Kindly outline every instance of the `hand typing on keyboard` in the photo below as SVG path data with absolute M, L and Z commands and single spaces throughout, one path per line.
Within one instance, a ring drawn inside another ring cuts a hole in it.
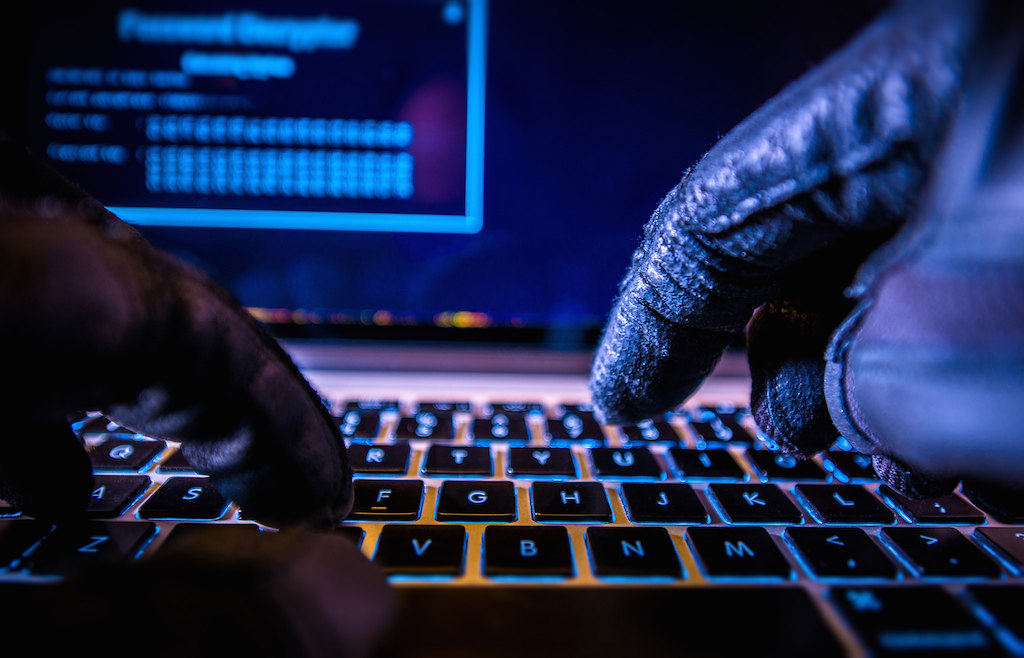
M 340 432 L 317 396 L 279 346 L 216 284 L 194 269 L 151 247 L 136 231 L 109 213 L 96 201 L 10 143 L 0 142 L 0 340 L 6 349 L 3 371 L 8 385 L 0 405 L 7 423 L 7 439 L 0 443 L 0 495 L 39 518 L 68 514 L 68 499 L 78 501 L 83 512 L 92 486 L 86 454 L 67 426 L 68 412 L 99 409 L 125 427 L 152 437 L 181 441 L 188 461 L 198 471 L 212 477 L 219 491 L 253 518 L 273 526 L 301 522 L 330 527 L 345 517 L 352 503 L 351 477 Z
M 282 532 L 259 532 L 254 524 L 216 526 L 212 537 L 177 532 L 157 558 L 114 567 L 102 561 L 53 587 L 0 591 L 9 622 L 23 629 L 52 628 L 88 637 L 95 619 L 114 620 L 130 611 L 131 601 L 144 599 L 157 606 L 157 615 L 176 628 L 157 651 L 159 655 L 243 653 L 257 655 L 366 655 L 382 633 L 391 616 L 391 597 L 384 578 L 349 541 L 337 535 L 310 531 L 309 526 L 333 528 L 348 512 L 353 502 L 351 473 L 339 429 L 320 400 L 277 344 L 208 277 L 156 250 L 93 199 L 13 145 L 0 139 L 0 341 L 5 347 L 3 374 L 7 384 L 0 407 L 5 426 L 0 442 L 0 498 L 55 529 L 47 535 L 52 547 L 96 533 L 85 519 L 87 503 L 112 481 L 92 478 L 89 457 L 67 422 L 73 410 L 99 410 L 122 426 L 152 437 L 180 442 L 190 468 L 210 476 L 223 500 L 235 501 L 246 518 L 281 528 Z M 103 529 L 76 554 L 99 556 L 119 541 Z M 151 627 L 128 623 L 119 632 L 127 647 L 149 642 Z M 26 520 L 17 530 L 37 533 L 35 522 Z M 150 525 L 131 525 L 120 530 L 151 532 Z M 198 495 L 199 486 L 178 497 L 185 500 Z
M 1024 443 L 1018 434 L 1024 421 L 1024 245 L 1024 151 L 1020 68 L 1024 61 L 1022 14 L 1018 2 L 906 2 L 888 13 L 836 55 L 800 79 L 735 128 L 697 163 L 656 209 L 622 285 L 594 363 L 590 387 L 603 418 L 620 423 L 650 417 L 680 403 L 699 386 L 727 347 L 747 328 L 748 355 L 753 378 L 752 405 L 757 423 L 786 451 L 808 454 L 826 448 L 841 433 L 859 450 L 873 455 L 876 470 L 896 489 L 916 496 L 948 493 L 961 479 L 1001 489 L 1024 489 Z

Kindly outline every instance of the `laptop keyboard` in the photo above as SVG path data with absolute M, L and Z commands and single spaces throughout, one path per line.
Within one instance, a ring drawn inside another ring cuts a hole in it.
M 457 401 L 331 401 L 356 474 L 354 510 L 338 531 L 351 538 L 412 600 L 430 590 L 439 600 L 464 590 L 471 609 L 485 604 L 488 588 L 585 606 L 577 593 L 611 589 L 626 597 L 656 591 L 647 600 L 697 609 L 725 605 L 764 618 L 775 605 L 802 610 L 806 637 L 822 636 L 821 655 L 1024 655 L 1024 630 L 1018 605 L 1024 598 L 1024 518 L 1001 506 L 998 517 L 985 500 L 961 491 L 939 499 L 913 501 L 877 481 L 868 459 L 842 444 L 807 461 L 774 452 L 753 425 L 746 409 L 729 406 L 690 407 L 631 428 L 601 426 L 586 405 L 496 402 L 483 405 Z M 12 505 L 0 504 L 0 583 L 46 581 L 83 565 L 144 558 L 179 531 L 261 529 L 192 470 L 174 444 L 134 435 L 96 415 L 75 426 L 87 444 L 96 476 L 87 525 L 68 532 L 24 517 Z

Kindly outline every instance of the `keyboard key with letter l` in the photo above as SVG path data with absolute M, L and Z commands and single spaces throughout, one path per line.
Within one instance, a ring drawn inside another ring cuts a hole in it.
M 805 500 L 825 524 L 850 524 L 891 525 L 897 521 L 893 511 L 859 485 L 800 484 L 795 487 L 796 493 Z

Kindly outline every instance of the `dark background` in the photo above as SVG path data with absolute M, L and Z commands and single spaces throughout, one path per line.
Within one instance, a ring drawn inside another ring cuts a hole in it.
M 686 169 L 737 122 L 848 39 L 883 6 L 875 0 L 823 4 L 819 1 L 613 2 L 609 1 L 491 0 L 486 107 L 484 229 L 476 235 L 307 231 L 145 228 L 146 237 L 208 270 L 249 306 L 343 314 L 346 323 L 275 327 L 284 334 L 421 337 L 450 334 L 434 323 L 438 312 L 471 311 L 486 314 L 493 325 L 487 331 L 454 331 L 456 337 L 512 339 L 525 332 L 533 340 L 564 346 L 595 339 L 650 212 Z M 22 7 L 6 7 L 1 125 L 16 138 L 26 138 L 32 120 L 21 97 L 32 62 L 24 40 L 33 38 Z M 387 310 L 399 327 L 377 327 L 368 319 L 378 310 Z M 59 3 L 39 3 L 49 21 L 63 21 Z M 295 13 L 300 3 L 290 2 L 287 9 Z M 204 12 L 216 11 L 204 1 Z

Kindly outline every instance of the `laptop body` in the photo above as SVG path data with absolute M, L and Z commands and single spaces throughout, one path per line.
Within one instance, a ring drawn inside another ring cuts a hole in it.
M 3 109 L 6 127 L 162 247 L 212 273 L 280 339 L 346 431 L 363 498 L 343 527 L 390 577 L 402 603 L 397 632 L 383 651 L 396 655 L 847 655 L 1021 653 L 1021 636 L 1006 608 L 1019 593 L 1021 560 L 1013 539 L 1019 519 L 997 519 L 957 495 L 959 516 L 950 520 L 891 496 L 843 446 L 814 460 L 815 473 L 792 476 L 770 456 L 746 412 L 749 379 L 739 344 L 693 398 L 651 427 L 589 429 L 586 380 L 593 348 L 648 215 L 685 169 L 738 121 L 841 44 L 877 13 L 876 4 L 660 3 L 397 0 L 346 3 L 305 1 L 288 3 L 141 2 L 43 3 L 11 10 L 29 40 L 13 49 L 6 87 L 20 91 Z M 155 531 L 137 551 L 143 559 L 182 523 L 247 524 L 231 505 L 211 519 L 151 516 L 144 506 L 170 478 L 175 447 L 171 445 L 135 470 L 152 481 L 114 520 L 153 523 Z M 95 454 L 111 455 L 128 438 L 92 419 L 78 429 Z M 511 503 L 487 518 L 445 501 L 484 505 L 511 490 Z M 965 573 L 927 562 L 932 545 L 951 546 L 939 559 L 976 563 Z M 33 577 L 24 555 L 8 562 L 0 578 Z M 781 516 L 747 520 L 741 513 L 773 505 L 781 495 Z M 881 516 L 844 522 L 843 509 L 862 506 Z M 416 493 L 410 506 L 396 500 L 410 482 Z M 397 470 L 381 470 L 394 453 L 405 456 Z M 487 456 L 477 471 L 461 468 L 481 453 Z M 576 515 L 583 501 L 605 504 Z M 532 557 L 556 555 L 538 567 Z M 445 422 L 451 435 L 433 434 Z

